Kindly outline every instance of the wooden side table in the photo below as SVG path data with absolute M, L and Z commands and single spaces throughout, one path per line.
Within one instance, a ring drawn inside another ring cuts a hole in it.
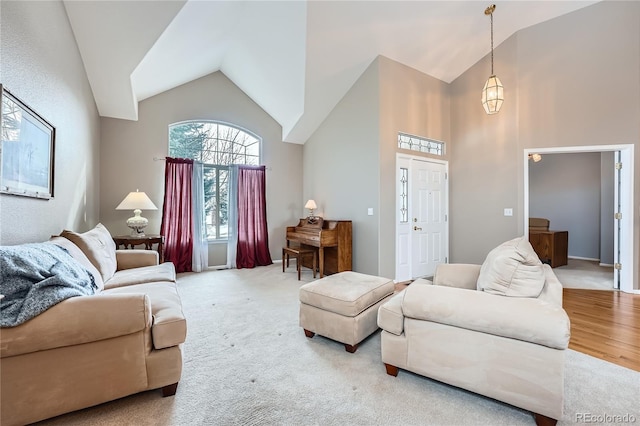
M 560 266 L 567 265 L 568 259 L 568 231 L 529 231 L 529 241 L 542 262 L 547 263 L 553 268 Z
M 160 235 L 149 235 L 139 236 L 124 235 L 120 236 L 114 236 L 113 239 L 118 249 L 122 245 L 126 248 L 133 249 L 137 245 L 144 245 L 146 250 L 152 250 L 153 244 L 157 244 L 157 250 L 159 257 L 159 262 L 162 263 L 164 262 L 163 252 L 164 236 Z

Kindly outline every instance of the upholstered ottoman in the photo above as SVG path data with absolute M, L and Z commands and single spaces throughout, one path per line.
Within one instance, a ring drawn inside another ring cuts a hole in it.
M 316 281 L 305 284 L 300 289 L 300 310 L 299 315 L 300 325 L 304 330 L 306 336 L 312 338 L 316 333 L 320 335 L 343 343 L 347 351 L 351 353 L 355 352 L 358 344 L 368 336 L 378 329 L 377 320 L 378 307 L 394 293 L 394 282 L 389 279 L 347 271 L 325 277 Z

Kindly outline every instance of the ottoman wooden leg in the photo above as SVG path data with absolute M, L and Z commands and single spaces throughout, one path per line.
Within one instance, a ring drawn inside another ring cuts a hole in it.
M 356 352 L 358 345 L 353 345 L 345 344 L 345 349 L 347 352 L 352 353 Z
M 315 333 L 306 329 L 304 329 L 305 336 L 309 338 L 313 338 L 315 334 Z

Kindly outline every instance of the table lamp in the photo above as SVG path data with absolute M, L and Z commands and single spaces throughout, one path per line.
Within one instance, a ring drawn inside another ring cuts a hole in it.
M 311 200 L 308 200 L 304 207 L 307 209 L 309 209 L 309 216 L 307 217 L 312 218 L 313 216 L 313 210 L 317 208 L 317 206 L 314 200 L 313 199 L 309 199 Z
M 134 216 L 130 218 L 126 221 L 128 227 L 131 228 L 131 236 L 144 237 L 144 229 L 148 224 L 148 219 L 141 216 L 142 210 L 157 210 L 157 208 L 146 194 L 145 192 L 139 192 L 137 189 L 136 192 L 130 192 L 120 204 L 116 208 L 116 210 L 133 210 Z

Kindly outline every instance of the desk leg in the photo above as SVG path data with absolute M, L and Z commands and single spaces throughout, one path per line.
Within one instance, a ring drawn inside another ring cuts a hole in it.
M 161 242 L 162 243 L 158 243 L 158 247 L 159 263 L 163 263 L 164 262 L 163 247 L 163 243 Z
M 323 278 L 324 274 L 324 248 L 320 247 L 319 250 L 319 266 L 320 278 Z

